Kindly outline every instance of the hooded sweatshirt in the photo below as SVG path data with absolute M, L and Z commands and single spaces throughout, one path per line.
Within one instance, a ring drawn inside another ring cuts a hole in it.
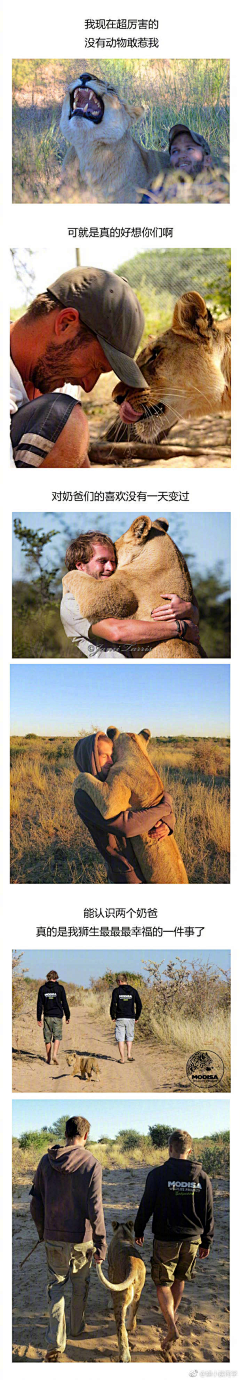
M 137 1214 L 134 1226 L 136 1238 L 142 1237 L 148 1220 L 152 1216 L 152 1230 L 156 1238 L 161 1241 L 182 1241 L 186 1239 L 195 1240 L 201 1237 L 201 1244 L 208 1249 L 213 1239 L 214 1222 L 213 1213 L 213 1199 L 211 1182 L 200 1163 L 193 1160 L 177 1159 L 171 1156 L 164 1164 L 153 1169 L 148 1175 L 143 1196 Z
M 170 832 L 172 832 L 173 819 L 171 801 L 171 797 L 165 797 L 167 803 L 155 806 L 136 812 L 129 809 L 110 820 L 104 820 L 100 812 L 81 785 L 81 775 L 74 781 L 74 801 L 78 814 L 86 825 L 97 848 L 106 862 L 109 880 L 116 883 L 138 884 L 144 882 L 144 878 L 130 842 L 131 838 L 147 833 L 162 818 L 169 824 Z M 100 732 L 79 740 L 74 749 L 74 759 L 80 773 L 87 772 L 101 780 L 98 750 L 99 737 L 106 736 Z
M 113 990 L 110 1008 L 110 1015 L 113 1020 L 121 1018 L 124 1019 L 134 1019 L 138 1020 L 140 1016 L 142 1008 L 142 1003 L 137 990 L 128 983 L 121 983 Z
M 102 1202 L 102 1167 L 84 1145 L 72 1145 L 65 1146 L 53 1145 L 42 1158 L 37 1168 L 32 1185 L 30 1211 L 38 1231 L 40 1239 L 47 1241 L 65 1241 L 73 1243 L 93 1242 L 104 1260 L 106 1252 L 106 1238 Z
M 42 1010 L 44 1014 L 44 1018 L 52 1017 L 62 1019 L 64 1013 L 67 1021 L 70 1019 L 70 1012 L 64 987 L 56 980 L 47 980 L 39 989 L 37 1001 L 37 1021 L 41 1021 Z

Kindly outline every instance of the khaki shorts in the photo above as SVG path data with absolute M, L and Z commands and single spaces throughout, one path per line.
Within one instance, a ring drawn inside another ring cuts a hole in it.
M 153 1254 L 151 1258 L 151 1273 L 154 1284 L 162 1286 L 167 1285 L 171 1286 L 175 1279 L 182 1280 L 192 1280 L 196 1258 L 199 1246 L 201 1243 L 201 1237 L 192 1241 L 188 1239 L 183 1241 L 167 1242 L 160 1241 L 154 1237 L 153 1246 Z
M 44 1017 L 43 1034 L 45 1044 L 51 1043 L 52 1039 L 62 1041 L 62 1019 L 57 1017 L 49 1017 Z

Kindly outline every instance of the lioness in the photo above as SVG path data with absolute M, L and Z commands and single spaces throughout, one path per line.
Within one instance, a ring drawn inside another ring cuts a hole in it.
M 71 1070 L 71 1073 L 73 1077 L 77 1076 L 84 1080 L 91 1080 L 93 1073 L 97 1076 L 100 1074 L 99 1065 L 95 1056 L 91 1057 L 80 1056 L 73 1052 L 67 1056 L 67 1062 Z
M 158 441 L 165 436 L 177 421 L 184 418 L 191 420 L 198 417 L 215 414 L 224 411 L 229 412 L 231 407 L 231 351 L 230 318 L 215 322 L 201 295 L 193 291 L 184 293 L 175 305 L 171 327 L 155 340 L 151 339 L 136 360 L 146 380 L 146 391 L 129 388 L 119 382 L 113 390 L 113 399 L 118 404 L 123 422 L 134 427 L 137 436 L 144 442 Z
M 139 189 L 147 186 L 152 176 L 156 176 L 159 170 L 170 167 L 170 160 L 168 152 L 145 149 L 136 142 L 131 133 L 131 122 L 142 115 L 144 109 L 140 106 L 131 105 L 120 97 L 114 87 L 108 85 L 106 81 L 85 72 L 69 84 L 63 104 L 60 125 L 61 132 L 65 138 L 73 147 L 78 158 L 82 187 L 82 200 L 86 200 L 86 187 L 90 195 L 91 201 L 125 203 L 140 201 Z M 64 161 L 64 168 L 72 155 L 68 153 Z
M 125 1223 L 119 1224 L 117 1220 L 112 1222 L 113 1234 L 108 1250 L 108 1267 L 109 1281 L 105 1278 L 100 1263 L 97 1267 L 99 1277 L 107 1289 L 111 1290 L 117 1332 L 119 1355 L 119 1362 L 130 1363 L 131 1359 L 128 1338 L 128 1334 L 136 1330 L 136 1315 L 141 1294 L 145 1282 L 146 1268 L 136 1247 L 133 1231 L 133 1221 L 129 1220 Z M 130 1311 L 126 1328 L 126 1312 L 130 1305 Z
M 168 534 L 168 522 L 164 519 L 152 520 L 146 515 L 135 518 L 127 532 L 116 541 L 117 567 L 110 579 L 100 581 L 78 570 L 71 570 L 63 578 L 63 591 L 72 593 L 78 605 L 82 617 L 90 619 L 93 624 L 102 619 L 134 615 L 135 620 L 149 620 L 152 610 L 173 593 L 191 602 L 193 598 L 193 591 L 186 561 Z M 152 659 L 198 659 L 204 654 L 202 649 L 175 636 L 166 641 L 153 644 L 149 649 L 136 643 L 133 649 L 133 658 Z M 90 632 L 90 640 L 96 641 Z
M 74 794 L 79 787 L 89 795 L 104 819 L 112 819 L 130 807 L 134 810 L 147 808 L 151 805 L 160 805 L 164 789 L 163 784 L 147 753 L 147 746 L 151 735 L 149 729 L 143 729 L 139 734 L 129 733 L 121 733 L 114 727 L 109 727 L 106 733 L 113 742 L 113 764 L 110 768 L 107 779 L 103 782 L 86 772 L 81 772 L 74 782 Z M 147 834 L 133 837 L 131 841 L 145 881 L 156 884 L 187 884 L 189 880 L 173 833 L 159 842 Z

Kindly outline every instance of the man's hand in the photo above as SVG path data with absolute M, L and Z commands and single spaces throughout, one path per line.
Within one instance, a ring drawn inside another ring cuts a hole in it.
M 66 1019 L 66 1024 L 70 1024 L 69 1023 L 70 1018 Z
M 149 837 L 153 838 L 156 841 L 160 841 L 165 838 L 168 837 L 170 830 L 174 830 L 176 818 L 173 812 L 172 801 L 171 795 L 167 792 L 165 792 L 159 805 L 160 819 L 149 831 Z M 163 810 L 163 818 L 160 816 Z
M 137 1245 L 143 1245 L 144 1241 L 144 1236 L 143 1236 L 139 1238 L 135 1237 L 135 1241 Z
M 38 1025 L 41 1029 L 42 1027 L 42 1020 L 41 1020 L 37 1022 Z
M 210 1248 L 205 1248 L 207 1247 L 200 1246 L 199 1249 L 199 1258 L 202 1259 L 203 1259 L 208 1257 L 210 1252 Z
M 160 621 L 173 620 L 180 618 L 186 619 L 198 625 L 199 621 L 199 615 L 198 606 L 172 593 L 163 603 L 151 612 L 151 617 L 156 618 Z
M 101 1263 L 101 1256 L 99 1251 L 95 1251 L 93 1255 L 93 1263 L 95 1266 Z

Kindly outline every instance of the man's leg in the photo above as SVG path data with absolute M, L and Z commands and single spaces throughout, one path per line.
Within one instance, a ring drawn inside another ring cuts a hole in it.
M 55 1039 L 53 1047 L 53 1061 L 54 1063 L 58 1063 L 57 1057 L 59 1046 L 59 1039 Z
M 176 1314 L 178 1310 L 181 1300 L 184 1288 L 185 1281 L 177 1278 L 174 1282 L 172 1286 L 172 1292 L 174 1303 L 174 1317 L 176 1320 Z
M 92 1258 L 91 1249 L 92 1242 L 72 1246 L 72 1250 L 70 1268 L 71 1294 L 70 1329 L 72 1337 L 76 1338 L 80 1336 L 84 1329 L 86 1304 L 88 1295 L 90 1280 L 90 1271 Z
M 47 1063 L 50 1064 L 51 1062 L 51 1043 L 49 1043 L 45 1045 L 46 1051 Z
M 70 1243 L 45 1242 L 47 1261 L 47 1292 L 49 1308 L 49 1321 L 47 1333 L 47 1353 L 54 1352 L 64 1352 L 66 1345 L 65 1295 L 64 1291 L 69 1278 L 71 1248 Z
M 175 1306 L 172 1289 L 170 1286 L 157 1286 L 157 1295 L 160 1308 L 165 1320 L 167 1323 L 167 1335 L 162 1344 L 162 1349 L 167 1350 L 171 1343 L 176 1340 L 178 1336 L 178 1332 L 174 1317 Z
M 128 1019 L 126 1022 L 126 1032 L 127 1054 L 128 1061 L 132 1061 L 132 1045 L 134 1037 L 134 1031 L 135 1023 L 134 1019 Z
M 118 1044 L 119 1053 L 120 1057 L 120 1062 L 124 1064 L 124 1054 L 125 1032 L 125 1028 L 122 1019 L 118 1018 L 116 1021 L 115 1032 L 115 1038 Z
M 118 1047 L 120 1056 L 120 1060 L 123 1064 L 124 1062 L 124 1042 L 120 1041 L 118 1043 Z

